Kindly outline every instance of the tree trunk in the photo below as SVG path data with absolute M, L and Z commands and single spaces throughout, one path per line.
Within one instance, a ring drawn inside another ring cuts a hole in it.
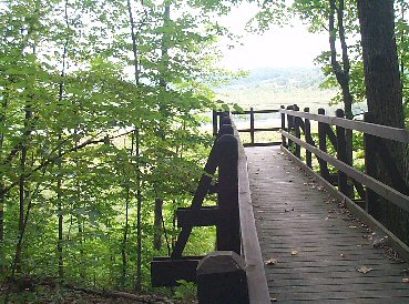
M 140 137 L 141 133 L 140 126 L 136 126 L 134 131 L 135 145 L 136 170 L 137 203 L 137 217 L 136 221 L 137 247 L 136 257 L 137 261 L 136 277 L 135 282 L 135 290 L 140 292 L 142 285 L 142 225 L 142 193 L 141 189 L 142 185 L 141 171 L 140 154 L 141 139 Z M 134 74 L 135 85 L 139 87 L 140 77 L 139 61 L 138 54 L 137 33 L 135 28 L 135 24 L 132 9 L 131 0 L 127 0 L 127 7 L 128 11 L 131 35 L 133 56 Z M 142 3 L 143 6 L 143 0 Z
M 4 185 L 4 177 L 2 173 L 0 176 L 0 273 L 5 273 L 5 258 L 4 237 L 4 213 L 5 195 L 3 191 Z M 7 102 L 7 98 L 2 94 L 1 110 L 0 115 L 0 123 L 5 125 L 6 115 Z M 0 164 L 3 159 L 3 152 L 4 134 L 0 132 Z
M 344 24 L 344 15 L 345 5 L 344 0 L 339 0 L 337 5 L 337 0 L 329 0 L 330 5 L 329 18 L 329 41 L 331 53 L 331 64 L 333 72 L 341 89 L 343 99 L 345 115 L 347 119 L 353 119 L 352 107 L 353 99 L 350 89 L 350 62 Z M 346 134 L 347 158 L 348 164 L 352 165 L 353 160 L 352 153 L 352 131 L 347 129 Z M 337 46 L 336 48 L 337 32 L 341 47 L 342 57 L 342 62 L 339 64 L 337 57 Z M 338 31 L 336 28 L 335 20 L 337 20 Z M 352 189 L 349 189 L 351 195 Z
M 163 215 L 163 200 L 159 198 L 157 198 L 156 200 L 155 198 L 154 213 L 154 242 L 153 240 L 154 249 L 159 250 L 161 249 L 162 245 L 162 237 L 163 231 L 162 227 Z
M 362 41 L 368 111 L 368 115 L 374 123 L 400 128 L 404 128 L 404 115 L 402 101 L 402 90 L 400 78 L 394 21 L 394 0 L 358 0 L 358 10 Z M 377 148 L 386 150 L 390 155 L 392 160 L 386 160 L 374 151 L 366 151 L 369 156 L 376 164 L 377 168 L 374 173 L 375 177 L 385 183 L 394 186 L 392 182 L 397 177 L 391 175 L 399 175 L 403 181 L 408 181 L 408 165 L 405 153 L 407 153 L 405 145 L 395 142 L 378 139 Z M 408 214 L 386 201 L 376 196 L 377 199 L 369 202 L 368 211 L 405 242 L 409 244 L 409 219 Z M 387 172 L 391 161 L 397 172 Z M 406 192 L 405 188 L 398 191 Z
M 5 198 L 3 194 L 0 194 L 0 273 L 4 273 L 5 271 L 5 259 L 4 240 L 4 205 L 5 201 L 4 198 Z M 0 180 L 0 191 L 2 190 L 3 186 L 3 182 L 4 181 Z

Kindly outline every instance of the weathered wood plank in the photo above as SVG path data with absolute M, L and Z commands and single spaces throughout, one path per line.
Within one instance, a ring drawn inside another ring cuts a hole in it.
M 278 303 L 300 303 L 304 302 L 319 303 L 409 303 L 409 284 L 402 283 L 402 278 L 409 276 L 405 270 L 409 265 L 389 260 L 382 248 L 374 248 L 372 244 L 374 238 L 381 238 L 385 236 L 379 232 L 375 235 L 348 213 L 344 207 L 345 203 L 334 199 L 324 188 L 302 172 L 275 147 L 246 148 L 249 171 L 250 185 L 259 239 L 264 260 L 277 259 L 276 265 L 264 265 L 271 297 L 276 298 Z M 361 273 L 356 270 L 363 265 L 373 269 L 366 274 Z

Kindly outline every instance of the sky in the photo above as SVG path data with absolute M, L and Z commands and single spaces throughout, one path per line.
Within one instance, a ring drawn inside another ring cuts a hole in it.
M 316 34 L 308 33 L 307 26 L 294 19 L 293 25 L 282 28 L 275 26 L 263 34 L 251 33 L 245 31 L 245 24 L 257 13 L 257 7 L 252 4 L 241 4 L 240 7 L 234 8 L 228 16 L 222 18 L 221 23 L 232 29 L 234 33 L 242 35 L 242 46 L 237 46 L 233 49 L 222 47 L 224 57 L 220 64 L 224 67 L 234 70 L 242 69 L 249 70 L 264 67 L 314 67 L 313 60 L 324 50 L 328 49 L 328 36 L 324 33 Z M 225 45 L 226 41 L 221 41 L 221 45 Z

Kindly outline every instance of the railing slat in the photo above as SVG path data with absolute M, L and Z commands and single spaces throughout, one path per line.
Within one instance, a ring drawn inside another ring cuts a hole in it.
M 405 143 L 409 143 L 409 133 L 407 130 L 381 125 L 359 121 L 345 119 L 341 118 L 325 116 L 324 115 L 308 113 L 298 112 L 290 110 L 280 110 L 281 113 L 284 113 L 290 116 L 305 118 L 327 124 L 334 125 L 342 127 L 346 129 L 358 131 L 362 132 L 378 137 L 401 142 Z
M 319 158 L 329 163 L 339 170 L 343 172 L 360 183 L 365 185 L 373 191 L 386 199 L 390 201 L 402 209 L 409 212 L 409 196 L 403 194 L 397 191 L 391 187 L 361 172 L 326 153 L 309 144 L 282 130 L 282 134 L 293 141 L 296 142 L 313 153 Z

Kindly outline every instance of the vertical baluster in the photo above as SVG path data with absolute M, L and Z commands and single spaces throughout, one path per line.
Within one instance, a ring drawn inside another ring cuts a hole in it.
M 281 129 L 282 131 L 286 131 L 286 117 L 285 113 L 281 113 Z M 282 136 L 282 145 L 283 147 L 287 147 L 286 138 L 283 134 Z M 281 109 L 283 110 L 285 109 L 284 105 L 281 105 Z
M 365 162 L 366 174 L 375 178 L 377 174 L 376 146 L 376 140 L 374 136 L 364 133 L 364 142 L 365 158 Z M 376 208 L 376 206 L 379 202 L 379 198 L 375 192 L 368 188 L 366 189 L 365 208 L 369 214 L 374 215 L 379 208 L 380 207 Z M 371 113 L 364 113 L 364 121 L 369 123 L 373 122 Z
M 301 136 L 300 123 L 300 119 L 302 119 L 298 117 L 294 117 L 294 123 L 295 135 L 299 140 Z M 295 147 L 295 156 L 299 158 L 301 157 L 301 146 L 298 144 L 296 144 Z M 294 107 L 294 111 L 299 111 L 299 108 L 295 103 Z
M 216 110 L 213 110 L 212 114 L 213 120 L 212 118 L 213 128 L 213 136 L 216 137 L 218 132 L 218 115 Z
M 219 167 L 218 196 L 218 205 L 220 210 L 226 217 L 226 221 L 217 227 L 217 250 L 226 251 L 234 251 L 240 255 L 240 229 L 239 220 L 238 197 L 238 169 L 237 165 L 238 161 L 238 140 L 232 135 L 224 135 L 218 140 L 217 149 L 217 156 Z
M 254 126 L 254 110 L 252 106 L 250 109 L 250 133 L 251 141 L 251 145 L 254 145 L 255 141 Z
M 319 149 L 323 151 L 323 152 L 327 152 L 326 133 L 327 124 L 326 123 L 318 122 L 318 127 L 319 145 Z M 320 171 L 321 176 L 323 176 L 326 180 L 330 181 L 328 166 L 327 162 L 321 159 L 319 159 Z M 325 109 L 321 108 L 319 109 L 318 110 L 318 114 L 323 115 L 325 115 Z
M 345 129 L 339 126 L 336 126 L 337 146 L 337 159 L 345 163 L 348 163 L 347 151 L 346 142 L 346 137 Z M 348 196 L 350 195 L 347 180 L 347 175 L 340 170 L 338 172 L 338 189 L 344 194 Z M 337 111 L 336 109 L 336 117 L 340 118 L 344 118 L 345 116 L 344 112 L 342 109 L 338 109 Z
M 290 133 L 291 133 L 292 127 L 293 129 L 293 125 L 294 117 L 293 116 L 287 114 L 287 132 Z M 288 140 L 288 149 L 291 150 L 291 147 L 293 143 L 289 138 Z M 293 106 L 287 106 L 287 110 L 293 110 Z
M 305 118 L 305 139 L 308 144 L 313 144 L 313 142 L 311 134 L 311 124 L 309 119 Z M 306 163 L 309 168 L 312 168 L 312 155 L 310 151 L 306 150 Z M 307 106 L 305 109 L 304 107 L 304 112 L 309 113 L 310 110 Z

